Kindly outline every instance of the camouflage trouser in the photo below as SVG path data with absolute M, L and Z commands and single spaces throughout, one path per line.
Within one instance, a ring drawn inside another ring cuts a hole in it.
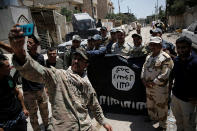
M 196 106 L 188 102 L 185 102 L 179 99 L 175 96 L 173 94 L 172 98 L 172 102 L 171 106 L 174 117 L 175 116 L 177 128 L 177 131 L 196 131 L 196 127 L 195 118 L 196 116 L 197 118 L 195 110 Z
M 80 130 L 79 127 L 72 127 L 72 129 L 67 129 L 66 127 L 58 125 L 60 127 L 56 127 L 54 130 L 54 124 L 53 126 L 51 122 L 48 127 L 47 131 L 79 131 Z M 90 128 L 85 131 L 99 131 L 100 128 L 99 128 L 92 126 Z M 70 128 L 71 128 L 71 127 L 70 126 Z
M 150 118 L 150 119 L 154 120 L 159 121 L 159 125 L 164 128 L 166 128 L 166 123 L 168 112 L 168 91 L 167 87 L 164 87 L 155 86 L 147 88 L 146 87 L 147 103 L 148 114 Z
M 39 126 L 37 113 L 38 109 L 38 107 L 39 107 L 41 118 L 42 116 L 42 120 L 45 127 L 46 126 L 48 125 L 48 98 L 44 89 L 43 90 L 37 91 L 30 91 L 24 92 L 24 99 L 25 105 L 30 114 L 30 120 L 32 127 L 34 130 L 35 131 L 39 131 L 41 130 Z

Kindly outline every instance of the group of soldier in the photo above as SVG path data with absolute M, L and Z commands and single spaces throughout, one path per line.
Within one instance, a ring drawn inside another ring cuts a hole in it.
M 148 116 L 145 121 L 159 122 L 159 130 L 166 130 L 166 122 L 168 114 L 169 104 L 169 99 L 172 99 L 171 104 L 172 111 L 175 117 L 178 131 L 195 131 L 196 126 L 195 121 L 195 114 L 197 99 L 195 92 L 195 75 L 197 72 L 197 56 L 192 50 L 192 43 L 190 39 L 186 37 L 181 37 L 176 40 L 176 52 L 174 45 L 162 39 L 162 31 L 159 27 L 150 31 L 151 35 L 149 43 L 143 43 L 143 36 L 139 35 L 142 31 L 132 34 L 133 44 L 125 40 L 126 35 L 124 29 L 111 29 L 108 37 L 108 31 L 106 27 L 101 27 L 100 33 L 93 36 L 89 36 L 87 42 L 87 46 L 83 47 L 80 44 L 82 40 L 79 35 L 74 35 L 72 39 L 72 43 L 71 47 L 67 49 L 63 55 L 57 57 L 57 49 L 52 47 L 47 50 L 48 59 L 44 60 L 44 56 L 36 52 L 39 45 L 39 41 L 34 35 L 27 38 L 27 44 L 28 52 L 24 50 L 25 39 L 20 28 L 15 26 L 10 30 L 9 37 L 10 47 L 1 43 L 0 46 L 13 54 L 12 62 L 15 68 L 19 71 L 22 78 L 22 84 L 23 94 L 16 88 L 15 83 L 9 74 L 10 68 L 7 57 L 0 53 L 0 81 L 3 86 L 0 90 L 0 102 L 4 104 L 0 108 L 0 131 L 13 131 L 18 130 L 23 131 L 27 131 L 26 116 L 30 115 L 30 121 L 34 131 L 41 131 L 38 121 L 37 112 L 39 108 L 45 130 L 65 131 L 69 130 L 78 131 L 94 131 L 98 130 L 91 123 L 90 112 L 100 125 L 101 124 L 108 131 L 112 131 L 112 126 L 106 121 L 101 107 L 97 99 L 96 93 L 87 76 L 87 67 L 91 64 L 91 60 L 95 59 L 99 56 L 103 56 L 106 54 L 113 54 L 120 55 L 126 58 L 145 58 L 141 73 L 141 78 L 146 90 Z M 52 114 L 50 121 L 48 117 L 48 97 L 51 104 Z M 10 93 L 14 91 L 15 93 Z

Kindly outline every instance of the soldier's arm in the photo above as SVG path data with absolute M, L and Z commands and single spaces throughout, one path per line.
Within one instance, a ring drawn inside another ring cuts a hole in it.
M 92 86 L 92 90 L 91 92 L 93 93 L 91 93 L 89 98 L 88 109 L 90 109 L 90 110 L 94 116 L 94 117 L 97 121 L 97 122 L 103 126 L 107 131 L 112 131 L 112 129 L 111 125 L 107 123 L 103 114 L 102 108 L 101 107 L 99 103 L 97 98 L 96 93 L 93 88 Z
M 1 48 L 5 50 L 10 53 L 13 53 L 13 51 L 10 45 L 7 44 L 0 41 L 0 48 Z
M 106 123 L 105 118 L 103 114 L 102 108 L 101 107 L 98 101 L 96 93 L 93 87 L 90 87 L 90 90 L 88 94 L 88 100 L 89 98 L 88 102 L 89 100 L 87 107 L 88 105 L 88 109 L 91 111 L 95 118 L 99 123 L 99 124 L 104 125 Z
M 24 101 L 22 93 L 18 88 L 15 88 L 15 90 L 16 96 L 17 96 L 19 101 L 20 101 L 23 111 L 26 117 L 27 116 L 28 118 L 29 113 L 24 103 Z
M 23 47 L 24 47 L 25 40 L 24 36 L 22 36 L 23 33 L 21 29 L 15 26 L 17 26 L 16 24 L 11 30 L 9 34 L 9 38 L 10 44 L 13 50 L 14 54 L 13 58 L 12 60 L 15 67 L 20 73 L 23 77 L 34 82 L 43 83 L 45 83 L 50 82 L 52 85 L 51 76 L 54 74 L 52 69 L 48 69 L 42 66 L 31 58 L 29 55 L 27 55 Z
M 54 68 L 59 69 L 64 69 L 63 60 L 61 58 L 57 58 L 56 67 Z
M 144 85 L 145 83 L 145 72 L 146 68 L 145 70 L 146 66 L 145 68 L 148 58 L 150 57 L 148 56 L 147 56 L 142 68 L 141 75 L 141 79 Z
M 174 70 L 172 68 L 172 70 L 169 77 L 169 91 L 170 93 L 172 89 L 174 82 L 173 84 L 174 76 Z
M 19 71 L 20 75 L 26 79 L 35 82 L 45 84 L 55 84 L 54 78 L 56 77 L 55 75 L 56 69 L 54 68 L 47 68 L 41 65 L 36 61 L 31 58 L 31 56 L 24 54 L 25 58 L 23 59 L 19 58 L 15 53 L 12 59 L 13 64 L 15 68 Z M 23 65 L 22 62 L 20 61 L 24 61 Z
M 144 65 L 143 65 L 141 73 L 141 78 L 142 82 L 144 85 L 145 86 L 146 86 L 146 82 L 144 78 Z
M 88 56 L 91 57 L 103 55 L 106 53 L 106 47 L 102 47 L 97 50 L 95 50 L 87 51 Z
M 162 64 L 161 66 L 163 67 L 161 67 L 162 69 L 159 75 L 155 78 L 153 82 L 158 85 L 162 85 L 166 83 L 167 80 L 168 82 L 170 75 L 170 73 L 173 67 L 173 62 L 171 58 L 167 58 Z
M 64 69 L 68 69 L 68 66 L 69 68 L 71 61 L 70 63 L 71 57 L 70 59 L 71 56 L 69 55 L 71 55 L 69 51 L 68 51 L 64 53 L 63 63 L 64 67 Z

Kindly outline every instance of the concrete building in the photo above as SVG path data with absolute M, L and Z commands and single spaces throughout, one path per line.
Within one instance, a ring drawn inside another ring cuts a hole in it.
M 97 18 L 97 0 L 83 0 L 84 4 L 83 2 L 83 7 L 82 12 L 87 13 L 94 18 Z
M 97 0 L 25 0 L 23 1 L 24 5 L 31 6 L 36 6 L 43 7 L 41 6 L 47 7 L 51 7 L 56 8 L 57 12 L 60 12 L 63 7 L 67 9 L 67 10 L 71 10 L 72 11 L 77 10 L 79 12 L 83 13 L 87 13 L 94 18 L 97 18 Z
M 114 7 L 113 2 L 109 0 L 108 5 L 108 13 L 110 14 L 114 13 Z
M 106 16 L 106 15 L 114 12 L 114 7 L 112 2 L 110 1 L 112 0 L 100 0 L 97 5 L 98 18 L 100 19 L 104 19 Z
M 169 26 L 174 26 L 174 28 L 186 28 L 192 23 L 196 21 L 197 21 L 197 6 L 193 6 L 195 7 L 187 8 L 185 12 L 186 13 L 184 13 L 181 15 L 172 16 L 168 16 L 168 22 Z
M 85 12 L 92 16 L 92 17 L 97 18 L 97 0 L 24 0 L 24 2 L 23 3 L 28 6 L 37 6 L 41 7 L 43 6 L 56 7 L 58 12 L 60 12 L 61 8 L 63 8 L 63 7 L 67 9 L 72 11 L 77 10 L 78 12 L 85 13 Z
M 31 12 L 33 20 L 34 20 L 34 24 L 36 25 L 38 33 L 41 39 L 41 48 L 44 49 L 45 49 L 51 46 L 56 46 L 64 41 L 66 33 L 68 33 L 66 27 L 67 29 L 66 22 L 66 17 L 60 14 L 53 9 L 48 8 L 44 8 L 34 7 L 35 8 L 31 8 Z
M 56 7 L 58 12 L 60 12 L 63 7 L 73 11 L 74 10 L 79 10 L 77 11 L 82 12 L 82 10 L 83 0 L 24 0 L 24 2 L 23 3 L 28 6 L 36 6 L 43 7 L 41 6 L 48 7 Z
M 0 26 L 1 31 L 0 34 L 0 41 L 2 41 L 6 43 L 8 43 L 8 35 L 9 31 L 12 27 L 13 25 L 17 23 L 21 24 L 25 24 L 33 22 L 32 21 L 32 19 L 31 14 L 29 8 L 20 6 L 10 5 L 5 6 L 7 7 L 1 7 L 0 10 L 0 19 L 1 17 L 0 22 L 1 23 Z

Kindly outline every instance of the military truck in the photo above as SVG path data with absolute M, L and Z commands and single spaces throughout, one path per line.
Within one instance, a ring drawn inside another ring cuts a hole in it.
M 74 32 L 71 32 L 66 35 L 66 41 L 68 41 L 72 39 L 72 36 L 77 34 L 78 35 L 83 39 L 87 39 L 89 37 L 87 36 L 92 36 L 99 33 L 99 32 L 96 28 L 95 20 L 87 13 L 76 13 L 78 14 L 73 14 L 72 19 L 72 23 Z

